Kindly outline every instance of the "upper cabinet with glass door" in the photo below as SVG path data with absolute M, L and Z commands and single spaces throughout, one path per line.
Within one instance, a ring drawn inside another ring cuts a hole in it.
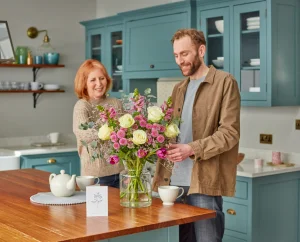
M 102 60 L 102 50 L 101 52 L 103 41 L 103 34 L 98 30 L 93 30 L 95 29 L 88 31 L 88 38 L 87 36 L 88 41 L 86 55 L 87 58 L 95 59 L 101 62 Z
M 229 71 L 229 7 L 224 7 L 226 8 L 222 8 L 211 10 L 207 10 L 201 11 L 201 20 L 200 22 L 201 28 L 206 38 L 207 43 L 206 45 L 207 51 L 206 49 L 205 61 L 207 65 L 213 65 L 215 68 L 227 71 Z
M 266 4 L 264 1 L 259 3 L 243 4 L 244 5 L 234 6 L 234 26 L 233 30 L 234 38 L 234 73 L 233 73 L 239 84 L 242 97 L 243 97 L 243 101 L 257 101 L 261 100 L 263 101 L 267 100 L 266 51 Z

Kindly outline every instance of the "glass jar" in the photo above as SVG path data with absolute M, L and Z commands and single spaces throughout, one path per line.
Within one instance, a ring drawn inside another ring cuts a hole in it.
M 135 208 L 143 207 L 147 207 L 152 204 L 151 181 L 151 175 L 149 171 L 141 170 L 140 174 L 134 170 L 130 170 L 124 169 L 120 174 L 120 205 L 124 207 Z

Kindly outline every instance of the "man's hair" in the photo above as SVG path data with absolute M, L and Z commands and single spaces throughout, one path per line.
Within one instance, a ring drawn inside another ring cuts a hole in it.
M 176 32 L 173 36 L 171 40 L 172 44 L 174 44 L 174 41 L 177 40 L 178 40 L 186 36 L 189 36 L 191 39 L 193 43 L 196 47 L 199 47 L 201 45 L 205 45 L 206 47 L 206 42 L 205 37 L 202 31 L 200 31 L 196 29 L 180 29 L 176 31 Z

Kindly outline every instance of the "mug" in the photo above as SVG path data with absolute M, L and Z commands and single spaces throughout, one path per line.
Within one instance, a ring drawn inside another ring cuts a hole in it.
M 43 83 L 35 82 L 31 82 L 31 90 L 39 90 L 43 88 Z
M 158 188 L 158 192 L 160 197 L 163 202 L 163 205 L 173 205 L 176 199 L 182 196 L 184 192 L 184 190 L 182 187 L 172 186 L 159 186 Z M 180 189 L 181 191 L 180 195 L 178 195 L 179 191 Z
M 281 164 L 282 163 L 281 158 L 281 152 L 276 151 L 272 151 L 272 163 L 275 165 Z
M 47 135 L 47 137 L 51 142 L 53 144 L 58 143 L 59 135 L 59 133 L 57 132 L 53 132 L 55 133 L 51 133 Z
M 76 182 L 81 191 L 85 191 L 86 190 L 86 186 L 95 185 L 97 185 L 100 181 L 99 177 L 91 176 L 77 176 L 76 178 Z M 95 180 L 97 179 L 97 181 L 95 184 Z

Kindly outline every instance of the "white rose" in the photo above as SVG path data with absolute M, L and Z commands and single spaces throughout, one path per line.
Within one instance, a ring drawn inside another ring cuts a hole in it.
M 147 139 L 147 135 L 145 131 L 141 130 L 137 130 L 133 132 L 133 138 L 132 140 L 134 144 L 139 145 L 146 143 Z
M 152 106 L 147 108 L 148 114 L 148 119 L 153 122 L 157 122 L 161 120 L 161 119 L 164 115 L 164 113 L 163 113 L 161 108 L 156 106 Z
M 180 131 L 177 125 L 173 123 L 171 123 L 171 124 L 167 126 L 165 131 L 164 133 L 167 137 L 172 138 L 177 136 L 180 132 Z
M 107 123 L 105 124 L 104 125 L 100 127 L 98 134 L 99 139 L 104 140 L 109 140 L 110 138 L 110 134 L 112 133 L 113 129 L 110 127 L 109 127 Z
M 135 121 L 131 115 L 130 114 L 126 114 L 124 115 L 119 118 L 120 126 L 123 128 L 128 128 L 132 126 L 135 122 Z

